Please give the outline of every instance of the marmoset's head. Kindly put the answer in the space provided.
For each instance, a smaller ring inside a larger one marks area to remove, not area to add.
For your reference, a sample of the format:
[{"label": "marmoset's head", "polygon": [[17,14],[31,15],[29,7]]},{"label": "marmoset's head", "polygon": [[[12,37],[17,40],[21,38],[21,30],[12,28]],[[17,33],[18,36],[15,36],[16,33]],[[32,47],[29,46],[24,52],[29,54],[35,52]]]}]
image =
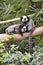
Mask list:
[{"label": "marmoset's head", "polygon": [[4,30],[6,31],[5,32],[10,34],[11,33],[15,32],[14,31],[15,26],[13,25],[11,26],[10,26]]},{"label": "marmoset's head", "polygon": [[22,26],[24,27],[20,30],[23,32],[26,32],[26,26]]},{"label": "marmoset's head", "polygon": [[21,19],[22,22],[27,22],[31,19],[27,16],[22,16]]}]

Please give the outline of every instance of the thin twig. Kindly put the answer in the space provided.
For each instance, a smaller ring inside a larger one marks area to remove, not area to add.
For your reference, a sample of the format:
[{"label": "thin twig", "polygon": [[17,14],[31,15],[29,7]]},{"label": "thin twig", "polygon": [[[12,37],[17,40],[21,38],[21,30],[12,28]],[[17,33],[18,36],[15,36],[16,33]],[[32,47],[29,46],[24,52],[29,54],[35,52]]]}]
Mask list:
[{"label": "thin twig", "polygon": [[[4,21],[0,21],[0,24],[9,23],[10,22],[19,21],[20,20],[20,16],[19,18],[16,18]],[[27,16],[32,17],[36,14],[35,13]]]}]

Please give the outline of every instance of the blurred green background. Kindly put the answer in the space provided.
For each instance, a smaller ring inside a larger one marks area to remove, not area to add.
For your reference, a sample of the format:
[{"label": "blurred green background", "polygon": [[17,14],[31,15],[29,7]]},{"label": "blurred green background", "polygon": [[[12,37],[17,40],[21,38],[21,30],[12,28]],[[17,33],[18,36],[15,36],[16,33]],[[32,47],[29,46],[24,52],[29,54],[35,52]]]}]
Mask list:
[{"label": "blurred green background", "polygon": [[[33,59],[30,63],[31,54],[30,56],[28,49],[29,51],[28,44],[28,39],[20,41],[19,43],[19,41],[14,43],[10,45],[10,44],[11,43],[7,44],[9,42],[4,41],[6,42],[1,41],[3,42],[0,42],[0,65],[43,65],[43,35],[41,36],[34,37],[36,38],[34,40],[33,38],[35,46],[34,47],[35,52],[34,52],[33,56],[32,54]],[[0,0],[0,21],[8,20],[11,19],[23,16],[24,15],[30,15],[35,13],[35,14],[32,18],[36,24],[34,25],[38,27],[43,25],[43,0]],[[0,33],[5,33],[5,29],[9,26],[13,24],[16,24],[21,22],[19,21],[17,22],[13,22],[4,24],[0,24]]]}]

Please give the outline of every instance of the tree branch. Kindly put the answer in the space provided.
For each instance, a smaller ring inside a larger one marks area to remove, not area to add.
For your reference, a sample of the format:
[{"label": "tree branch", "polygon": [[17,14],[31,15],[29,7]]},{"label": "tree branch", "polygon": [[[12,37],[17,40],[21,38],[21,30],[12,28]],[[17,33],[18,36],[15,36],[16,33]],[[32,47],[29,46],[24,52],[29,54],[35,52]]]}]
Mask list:
[{"label": "tree branch", "polygon": [[[27,38],[29,35],[29,33],[24,33],[22,37],[20,34],[15,34],[11,35],[15,38],[13,40],[12,38],[7,41],[9,42],[13,41],[11,42],[20,41]],[[40,35],[42,35],[43,33],[43,26],[36,28],[32,35],[34,37]],[[0,41],[4,40],[8,37],[10,37],[10,35],[6,34],[0,34]]]},{"label": "tree branch", "polygon": [[[4,21],[0,21],[0,24],[9,23],[10,22],[19,21],[20,20],[20,16],[19,18],[16,18]],[[27,16],[32,17],[36,14],[35,13]]]}]

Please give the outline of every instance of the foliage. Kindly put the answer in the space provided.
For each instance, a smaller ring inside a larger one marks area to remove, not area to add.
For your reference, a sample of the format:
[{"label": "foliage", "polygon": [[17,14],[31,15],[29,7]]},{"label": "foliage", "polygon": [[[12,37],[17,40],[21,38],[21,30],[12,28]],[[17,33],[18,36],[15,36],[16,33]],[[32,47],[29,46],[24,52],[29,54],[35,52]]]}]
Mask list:
[{"label": "foliage", "polygon": [[[25,50],[25,53],[23,53],[19,51],[18,50],[19,45],[17,44],[16,43],[9,46],[8,44],[2,43],[4,44],[0,43],[0,63],[3,65],[8,65],[6,64],[10,65],[10,64],[14,65],[12,64],[17,65],[27,65],[25,64],[30,65],[43,65],[43,46],[41,49],[39,46],[35,46],[34,50],[35,49],[34,55],[33,53],[32,57],[29,52],[28,54]],[[32,62],[31,60],[30,62],[30,58],[33,58]]]},{"label": "foliage", "polygon": [[43,65],[43,61],[42,63],[43,59],[43,48],[40,48],[39,50],[35,52],[34,57],[34,58],[30,64],[31,65]]}]

